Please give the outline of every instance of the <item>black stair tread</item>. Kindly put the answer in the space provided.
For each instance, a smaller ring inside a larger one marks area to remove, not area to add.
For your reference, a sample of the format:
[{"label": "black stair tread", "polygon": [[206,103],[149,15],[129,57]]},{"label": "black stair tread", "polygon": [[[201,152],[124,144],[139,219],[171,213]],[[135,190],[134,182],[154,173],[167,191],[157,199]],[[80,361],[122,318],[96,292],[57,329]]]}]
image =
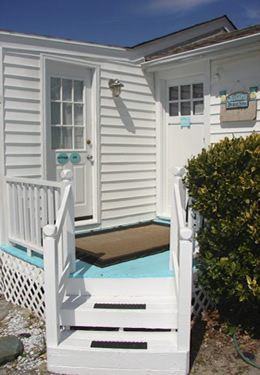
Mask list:
[{"label": "black stair tread", "polygon": [[101,348],[120,349],[147,349],[147,342],[137,342],[117,341],[96,341],[96,340],[91,342],[91,347],[94,348]]},{"label": "black stair tread", "polygon": [[139,304],[121,303],[95,303],[94,306],[94,308],[99,309],[129,309],[133,310],[140,309],[146,309],[146,304]]}]

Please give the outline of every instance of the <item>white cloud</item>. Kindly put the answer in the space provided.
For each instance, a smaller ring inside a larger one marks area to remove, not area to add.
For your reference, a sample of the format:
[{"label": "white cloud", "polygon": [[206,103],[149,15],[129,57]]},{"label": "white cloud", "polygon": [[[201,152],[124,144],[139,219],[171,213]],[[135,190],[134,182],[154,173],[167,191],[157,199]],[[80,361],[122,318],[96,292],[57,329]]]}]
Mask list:
[{"label": "white cloud", "polygon": [[146,3],[145,9],[149,11],[156,12],[169,12],[176,11],[189,10],[189,9],[212,3],[218,1],[216,0],[148,0]]},{"label": "white cloud", "polygon": [[250,5],[250,8],[245,5],[246,6],[243,6],[244,9],[246,13],[246,16],[250,19],[256,19],[260,20],[260,7],[259,5],[255,5],[255,6]]}]

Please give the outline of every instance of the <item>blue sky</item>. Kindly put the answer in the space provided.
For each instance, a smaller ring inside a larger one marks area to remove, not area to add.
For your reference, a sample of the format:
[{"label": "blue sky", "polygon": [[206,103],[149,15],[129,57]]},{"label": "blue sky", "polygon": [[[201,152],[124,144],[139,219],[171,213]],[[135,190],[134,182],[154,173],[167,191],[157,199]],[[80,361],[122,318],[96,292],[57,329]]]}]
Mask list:
[{"label": "blue sky", "polygon": [[241,28],[260,23],[260,0],[254,0],[0,0],[0,29],[46,35],[120,46],[132,46],[214,18],[226,14],[237,27]]}]

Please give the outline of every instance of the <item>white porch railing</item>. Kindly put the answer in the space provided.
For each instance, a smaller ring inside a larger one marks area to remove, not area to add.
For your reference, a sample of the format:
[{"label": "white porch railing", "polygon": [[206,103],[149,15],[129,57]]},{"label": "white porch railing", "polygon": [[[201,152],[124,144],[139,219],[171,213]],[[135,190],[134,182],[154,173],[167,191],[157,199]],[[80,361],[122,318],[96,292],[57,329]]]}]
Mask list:
[{"label": "white porch railing", "polygon": [[46,322],[46,333],[48,346],[57,346],[59,342],[60,332],[60,307],[63,300],[70,273],[75,271],[75,242],[74,219],[74,201],[72,187],[72,172],[68,170],[61,171],[64,187],[62,201],[56,217],[56,223],[46,225],[43,229],[44,237],[43,241],[44,253],[44,266],[45,288]]},{"label": "white porch railing", "polygon": [[71,171],[63,171],[63,177],[61,182],[18,178],[6,178],[7,190],[7,206],[8,222],[7,237],[10,242],[25,247],[29,256],[32,251],[43,254],[43,229],[45,225],[56,223],[58,211],[61,205],[61,200],[66,189]]},{"label": "white porch railing", "polygon": [[175,275],[174,279],[176,284],[177,301],[178,309],[178,350],[188,351],[190,347],[190,331],[191,309],[192,279],[192,263],[193,243],[192,239],[193,235],[193,222],[191,214],[189,214],[189,219],[186,223],[186,216],[187,194],[182,182],[183,177],[185,172],[185,168],[174,168],[173,172],[174,176],[173,187],[171,220],[170,257],[170,268],[174,270]]}]

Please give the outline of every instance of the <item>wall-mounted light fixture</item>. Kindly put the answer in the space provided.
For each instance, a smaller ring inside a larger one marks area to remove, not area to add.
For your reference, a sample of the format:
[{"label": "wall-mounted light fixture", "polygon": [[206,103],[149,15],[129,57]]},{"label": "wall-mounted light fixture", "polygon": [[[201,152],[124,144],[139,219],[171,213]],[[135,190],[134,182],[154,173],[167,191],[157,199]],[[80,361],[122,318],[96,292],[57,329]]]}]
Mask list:
[{"label": "wall-mounted light fixture", "polygon": [[119,97],[121,92],[121,88],[125,86],[117,79],[110,79],[108,83],[108,85],[111,90],[114,97]]},{"label": "wall-mounted light fixture", "polygon": [[218,72],[214,75],[213,76],[213,77],[215,81],[219,81],[220,79],[220,73]]}]

